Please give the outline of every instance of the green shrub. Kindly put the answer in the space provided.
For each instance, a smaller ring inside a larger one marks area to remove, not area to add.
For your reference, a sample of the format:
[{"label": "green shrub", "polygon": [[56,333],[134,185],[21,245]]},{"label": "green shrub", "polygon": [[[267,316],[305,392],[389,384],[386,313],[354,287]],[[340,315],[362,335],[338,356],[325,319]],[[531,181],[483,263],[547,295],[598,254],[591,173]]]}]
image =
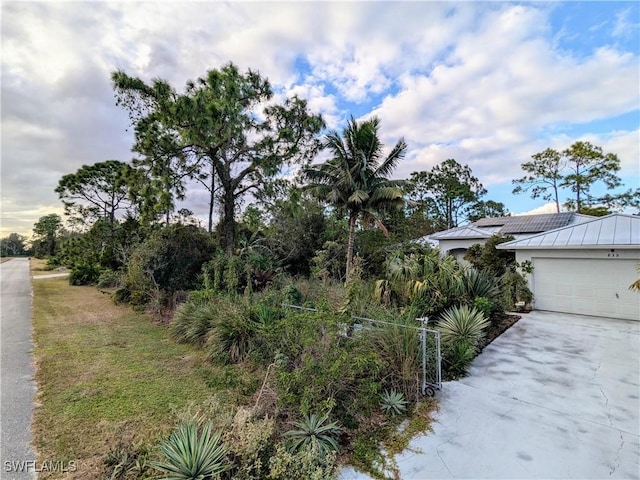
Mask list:
[{"label": "green shrub", "polygon": [[220,432],[212,433],[212,423],[207,423],[200,429],[197,422],[193,421],[178,426],[167,440],[161,443],[160,450],[165,460],[161,462],[153,462],[152,466],[158,470],[167,474],[167,478],[174,480],[199,480],[212,477],[227,471],[230,467],[225,460],[226,448],[220,441]]},{"label": "green shrub", "polygon": [[301,291],[297,287],[293,285],[286,286],[285,292],[286,302],[291,305],[302,305],[304,298]]},{"label": "green shrub", "polygon": [[484,329],[489,326],[489,322],[480,311],[473,307],[463,306],[451,307],[442,314],[437,326],[440,331],[443,344],[452,344],[464,340],[476,350],[480,341],[484,336]]},{"label": "green shrub", "polygon": [[209,259],[214,251],[211,236],[193,225],[186,225],[176,224],[165,227],[153,232],[150,237],[134,249],[128,261],[126,273],[123,279],[123,286],[130,291],[130,303],[141,305],[145,304],[153,298],[153,291],[165,291],[170,297],[175,292],[181,290],[190,290],[198,287],[198,276],[201,271],[203,263]]},{"label": "green shrub", "polygon": [[94,264],[80,264],[73,267],[69,277],[69,283],[72,285],[91,285],[97,283],[101,272],[99,266]]},{"label": "green shrub", "polygon": [[418,399],[422,361],[422,347],[419,333],[415,320],[403,318],[397,320],[395,325],[388,325],[372,330],[363,340],[372,342],[373,349],[380,357],[384,364],[384,380],[387,387],[398,390],[404,394],[406,398]]},{"label": "green shrub", "polygon": [[336,458],[335,453],[330,453],[326,455],[322,455],[318,452],[310,448],[303,448],[294,454],[281,446],[278,446],[274,455],[270,458],[269,465],[269,473],[266,478],[273,480],[289,480],[294,479],[317,480],[332,480],[336,478],[335,466]]},{"label": "green shrub", "polygon": [[148,460],[148,452],[146,448],[142,447],[136,447],[131,444],[121,441],[110,449],[104,461],[105,467],[104,476],[112,480],[134,478],[145,478],[150,466]]},{"label": "green shrub", "polygon": [[503,300],[504,308],[508,310],[513,310],[515,307],[515,303],[520,302],[527,304],[531,303],[533,300],[533,294],[528,287],[526,279],[513,268],[508,270],[501,278],[501,280],[503,287]]},{"label": "green shrub", "polygon": [[491,318],[495,305],[492,301],[484,297],[479,296],[474,298],[473,303],[473,307],[482,313],[484,317],[488,319]]},{"label": "green shrub", "polygon": [[387,414],[391,416],[395,416],[400,415],[406,412],[407,406],[407,402],[403,393],[393,389],[389,390],[385,390],[381,396],[380,406],[382,410]]},{"label": "green shrub", "polygon": [[273,452],[273,437],[275,433],[275,420],[271,418],[255,418],[249,409],[241,407],[236,411],[232,421],[225,429],[223,439],[228,448],[228,457],[232,460],[234,467],[228,474],[235,480],[251,480],[265,478],[268,472],[269,464],[269,458]]},{"label": "green shrub", "polygon": [[459,338],[443,346],[442,355],[443,378],[449,380],[456,379],[465,375],[468,367],[471,362],[475,357],[477,348],[464,338]]},{"label": "green shrub", "polygon": [[322,455],[338,450],[338,445],[337,438],[342,430],[336,422],[329,422],[329,414],[319,415],[315,414],[305,415],[302,421],[293,423],[296,429],[285,432],[284,436],[289,439],[289,444],[290,448],[293,452],[297,452],[304,448],[310,448]]},{"label": "green shrub", "polygon": [[110,288],[119,287],[121,280],[121,273],[116,271],[110,270],[106,270],[101,272],[98,278],[97,282],[97,286],[101,288]]},{"label": "green shrub", "polygon": [[210,358],[225,363],[238,363],[244,361],[256,345],[256,338],[261,325],[253,319],[250,306],[245,299],[233,300],[227,297],[219,297],[212,306],[214,310],[213,317],[207,340],[207,346]]},{"label": "green shrub", "polygon": [[216,312],[213,304],[194,301],[189,300],[179,306],[176,310],[173,321],[173,332],[177,341],[184,343],[189,343],[200,346],[204,345],[207,337],[216,317]]},{"label": "green shrub", "polygon": [[214,301],[217,296],[214,290],[210,289],[206,289],[202,290],[194,290],[188,293],[188,301],[194,303],[208,303]]}]

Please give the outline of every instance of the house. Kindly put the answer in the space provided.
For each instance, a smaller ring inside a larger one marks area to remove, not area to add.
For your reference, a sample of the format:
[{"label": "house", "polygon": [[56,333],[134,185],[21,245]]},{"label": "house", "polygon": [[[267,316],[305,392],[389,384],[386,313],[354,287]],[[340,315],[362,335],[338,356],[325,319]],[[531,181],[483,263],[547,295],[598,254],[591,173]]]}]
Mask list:
[{"label": "house", "polygon": [[613,214],[570,224],[501,244],[496,248],[516,251],[516,262],[531,261],[534,270],[528,277],[529,287],[534,295],[534,308],[541,310],[608,317],[640,321],[640,293],[630,290],[629,286],[639,277],[638,266],[640,259],[640,217],[622,214]]},{"label": "house", "polygon": [[569,212],[548,214],[512,216],[491,218],[484,218],[470,224],[435,233],[420,240],[438,246],[443,255],[452,255],[461,261],[470,246],[474,244],[484,244],[493,234],[512,235],[516,240],[553,229],[581,223],[592,219],[595,217]]}]

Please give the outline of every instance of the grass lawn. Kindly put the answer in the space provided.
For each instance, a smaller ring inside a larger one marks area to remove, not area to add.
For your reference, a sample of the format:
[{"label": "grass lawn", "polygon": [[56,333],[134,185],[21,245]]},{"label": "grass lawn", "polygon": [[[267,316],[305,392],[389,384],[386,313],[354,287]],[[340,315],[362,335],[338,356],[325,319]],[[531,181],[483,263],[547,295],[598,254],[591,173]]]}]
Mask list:
[{"label": "grass lawn", "polygon": [[[252,394],[260,380],[252,375],[240,376],[206,362],[204,351],[174,342],[167,326],[158,324],[145,314],[113,303],[110,296],[93,287],[70,287],[67,277],[33,281],[34,303],[33,317],[37,383],[38,387],[37,406],[34,416],[34,436],[39,462],[56,461],[76,461],[77,471],[68,473],[66,478],[100,478],[104,469],[104,462],[109,452],[121,443],[137,446],[153,446],[175,426],[177,415],[189,405],[204,403],[216,394],[233,405]],[[39,478],[61,478],[62,474],[42,474]],[[35,260],[31,270],[39,270],[43,266]]]}]

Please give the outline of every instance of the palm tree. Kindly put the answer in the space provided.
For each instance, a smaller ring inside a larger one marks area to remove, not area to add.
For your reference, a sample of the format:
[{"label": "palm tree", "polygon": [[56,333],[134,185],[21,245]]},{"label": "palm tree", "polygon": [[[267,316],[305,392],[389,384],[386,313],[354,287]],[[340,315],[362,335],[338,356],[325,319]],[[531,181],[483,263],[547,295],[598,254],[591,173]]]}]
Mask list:
[{"label": "palm tree", "polygon": [[347,249],[346,278],[349,278],[353,262],[353,249],[356,226],[359,217],[364,224],[373,224],[388,236],[388,232],[378,217],[379,213],[386,210],[402,208],[404,203],[401,186],[404,182],[400,180],[389,180],[388,177],[405,154],[407,146],[404,139],[400,139],[387,156],[383,158],[383,147],[378,135],[380,121],[375,117],[358,124],[352,116],[341,135],[335,130],[326,135],[324,147],[330,150],[333,157],[321,164],[309,167],[303,172],[310,184],[306,187],[319,198],[349,215],[349,231]]}]

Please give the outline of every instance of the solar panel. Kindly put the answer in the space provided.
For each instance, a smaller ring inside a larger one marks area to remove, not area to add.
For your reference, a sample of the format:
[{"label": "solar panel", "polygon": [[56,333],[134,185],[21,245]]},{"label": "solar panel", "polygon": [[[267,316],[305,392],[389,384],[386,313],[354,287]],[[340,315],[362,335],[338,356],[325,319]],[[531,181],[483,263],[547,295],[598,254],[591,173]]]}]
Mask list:
[{"label": "solar panel", "polygon": [[473,224],[478,227],[501,226],[500,233],[505,234],[536,233],[542,232],[565,226],[571,223],[573,212],[562,212],[553,214],[530,215],[507,217],[487,218],[479,220]]}]

